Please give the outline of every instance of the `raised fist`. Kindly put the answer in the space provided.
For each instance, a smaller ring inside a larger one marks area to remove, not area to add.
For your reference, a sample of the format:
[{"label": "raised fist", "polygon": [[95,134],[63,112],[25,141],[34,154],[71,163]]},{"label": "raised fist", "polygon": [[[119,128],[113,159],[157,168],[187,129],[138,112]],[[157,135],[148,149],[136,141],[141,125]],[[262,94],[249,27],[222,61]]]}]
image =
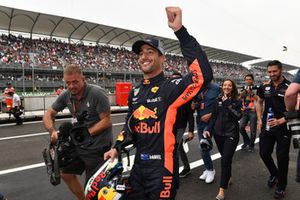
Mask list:
[{"label": "raised fist", "polygon": [[168,20],[168,26],[173,29],[174,32],[178,31],[182,26],[182,13],[180,8],[178,7],[166,7],[166,11]]}]

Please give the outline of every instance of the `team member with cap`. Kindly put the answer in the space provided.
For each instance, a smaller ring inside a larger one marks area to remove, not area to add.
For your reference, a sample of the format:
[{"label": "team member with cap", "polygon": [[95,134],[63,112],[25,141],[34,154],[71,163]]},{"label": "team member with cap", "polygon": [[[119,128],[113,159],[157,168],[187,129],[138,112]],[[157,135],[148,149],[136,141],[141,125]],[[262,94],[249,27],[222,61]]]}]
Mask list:
[{"label": "team member with cap", "polygon": [[168,19],[168,24],[178,38],[183,55],[189,66],[189,73],[182,78],[170,79],[165,79],[162,67],[165,60],[164,51],[161,42],[154,38],[136,41],[131,48],[138,56],[138,62],[143,73],[144,79],[141,83],[130,92],[128,100],[129,110],[123,130],[120,134],[114,148],[105,154],[105,158],[117,156],[117,149],[131,142],[135,143],[136,147],[135,159],[129,182],[132,187],[132,191],[128,193],[126,200],[146,199],[150,200],[167,199],[175,199],[176,193],[178,186],[178,164],[175,126],[176,121],[177,109],[192,99],[199,91],[202,86],[208,84],[212,79],[212,71],[207,58],[196,39],[191,36],[182,24],[182,16],[180,7],[167,7],[166,11]]}]

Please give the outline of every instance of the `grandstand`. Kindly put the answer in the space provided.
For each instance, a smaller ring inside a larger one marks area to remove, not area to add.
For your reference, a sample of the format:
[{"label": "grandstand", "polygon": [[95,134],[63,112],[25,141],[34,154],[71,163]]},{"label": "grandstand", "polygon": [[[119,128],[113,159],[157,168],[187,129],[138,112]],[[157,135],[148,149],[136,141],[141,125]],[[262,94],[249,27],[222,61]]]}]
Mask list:
[{"label": "grandstand", "polygon": [[[74,19],[0,6],[0,29],[4,31],[0,39],[0,88],[4,88],[7,81],[11,81],[18,91],[52,91],[63,83],[62,77],[63,73],[63,66],[67,63],[76,63],[82,66],[88,82],[100,85],[110,91],[113,92],[116,81],[130,81],[134,84],[138,82],[142,77],[137,62],[137,56],[130,51],[131,44],[138,39],[150,37],[155,37],[163,41],[167,54],[167,62],[164,67],[167,76],[175,69],[185,73],[185,62],[181,54],[178,41],[171,39],[123,29]],[[254,73],[257,80],[261,81],[266,78],[265,69],[266,61],[253,64],[253,69],[248,69],[243,67],[242,63],[260,58],[258,57],[220,49],[204,46],[203,48],[207,54],[213,68],[214,74],[215,82],[220,82],[225,78],[233,78],[239,83],[247,73]],[[296,69],[295,66],[284,64],[286,70]]]}]

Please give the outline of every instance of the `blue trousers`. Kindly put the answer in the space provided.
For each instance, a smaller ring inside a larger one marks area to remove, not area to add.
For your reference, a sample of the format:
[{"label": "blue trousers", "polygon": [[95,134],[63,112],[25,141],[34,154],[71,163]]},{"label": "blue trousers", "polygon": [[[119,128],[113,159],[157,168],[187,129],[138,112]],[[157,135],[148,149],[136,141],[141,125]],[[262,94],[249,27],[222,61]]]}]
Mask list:
[{"label": "blue trousers", "polygon": [[[243,138],[244,144],[248,145],[252,148],[254,147],[255,139],[256,139],[257,121],[257,117],[256,112],[249,110],[245,110],[243,113],[243,115],[240,121],[240,132]],[[250,138],[248,135],[245,129],[246,125],[247,127],[248,122],[250,122]]]},{"label": "blue trousers", "polygon": [[[212,171],[214,169],[213,164],[210,153],[209,151],[203,151],[201,148],[200,149],[202,157],[206,170],[208,170]],[[208,123],[206,123],[202,121],[198,122],[197,123],[197,128],[199,142],[203,137],[203,131],[205,131],[207,129]],[[199,146],[200,147],[200,144]]]},{"label": "blue trousers", "polygon": [[185,130],[186,129],[182,128],[177,130],[177,138],[178,148],[179,156],[181,159],[182,163],[184,167],[184,169],[190,170],[190,166],[187,155],[184,150],[183,147],[183,137]]}]

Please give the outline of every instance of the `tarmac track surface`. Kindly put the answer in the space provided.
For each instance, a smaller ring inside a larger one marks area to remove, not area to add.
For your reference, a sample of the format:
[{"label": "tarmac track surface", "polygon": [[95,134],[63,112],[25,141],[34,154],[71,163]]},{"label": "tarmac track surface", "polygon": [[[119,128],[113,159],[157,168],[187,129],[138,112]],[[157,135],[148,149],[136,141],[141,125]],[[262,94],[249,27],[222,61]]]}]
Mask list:
[{"label": "tarmac track surface", "polygon": [[[71,200],[75,198],[68,190],[64,183],[54,187],[50,184],[46,172],[41,153],[44,148],[48,145],[49,137],[41,122],[26,122],[21,126],[16,126],[13,124],[4,124],[0,125],[0,191],[10,200]],[[274,189],[269,189],[266,185],[266,181],[269,175],[264,165],[259,157],[257,145],[253,153],[241,151],[239,146],[234,156],[232,171],[233,183],[226,192],[226,199],[235,200],[262,200],[273,199]],[[197,135],[194,140],[188,143],[190,150],[188,154],[192,169],[192,173],[188,177],[180,179],[180,187],[177,193],[176,199],[181,200],[214,200],[219,187],[220,173],[220,157],[215,147],[212,152],[216,174],[215,181],[211,184],[206,184],[198,179],[199,175],[202,173],[203,167],[198,145]],[[300,184],[295,182],[297,151],[291,147],[290,156],[289,175],[286,200],[300,200]],[[118,133],[122,127],[124,122],[124,114],[113,114],[112,117],[114,126],[113,127],[114,136]],[[67,119],[61,119],[56,123],[59,124]]]}]

